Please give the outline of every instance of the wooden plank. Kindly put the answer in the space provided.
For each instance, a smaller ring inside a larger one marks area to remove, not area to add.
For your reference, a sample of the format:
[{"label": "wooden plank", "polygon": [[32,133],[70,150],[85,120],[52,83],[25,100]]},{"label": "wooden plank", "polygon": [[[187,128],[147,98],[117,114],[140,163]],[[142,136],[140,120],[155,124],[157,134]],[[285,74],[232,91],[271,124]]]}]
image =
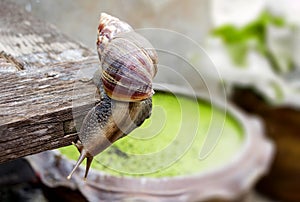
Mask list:
[{"label": "wooden plank", "polygon": [[98,68],[99,64],[98,59],[93,52],[61,33],[53,26],[41,21],[37,20],[24,11],[8,1],[0,1],[0,8],[0,126],[0,163],[13,159],[51,149],[57,148],[68,145],[77,137],[76,130],[74,126],[74,119],[79,120],[77,125],[80,127],[80,121],[87,111],[98,99],[95,86],[91,79],[91,72]]},{"label": "wooden plank", "polygon": [[[68,62],[81,60],[89,56],[95,55],[95,53],[62,33],[54,26],[40,20],[36,19],[27,12],[19,8],[18,6],[7,0],[2,0],[0,3],[0,52],[2,52],[13,57],[15,61],[22,65],[24,69],[33,70],[33,71],[41,65],[52,64],[58,62]],[[0,58],[3,58],[3,54],[0,54]],[[96,39],[96,32],[95,37]]]},{"label": "wooden plank", "polygon": [[[42,68],[38,73],[29,75],[15,74],[0,76],[0,92],[1,96],[0,105],[0,162],[4,162],[11,159],[71,144],[75,139],[77,135],[73,123],[74,117],[82,118],[87,112],[87,111],[97,100],[96,88],[92,81],[84,78],[76,78],[77,70],[87,67],[97,67],[97,60],[89,59],[76,63],[67,63],[57,64],[53,67]],[[44,73],[54,69],[58,76],[57,78],[49,77]],[[78,112],[76,115],[72,112]],[[70,69],[66,68],[68,65]]]}]

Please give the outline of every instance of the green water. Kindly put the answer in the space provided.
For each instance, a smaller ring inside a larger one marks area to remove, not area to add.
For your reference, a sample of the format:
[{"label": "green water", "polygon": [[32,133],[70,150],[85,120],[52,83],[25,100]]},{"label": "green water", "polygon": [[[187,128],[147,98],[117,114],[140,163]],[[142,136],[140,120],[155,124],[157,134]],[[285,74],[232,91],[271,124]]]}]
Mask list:
[{"label": "green water", "polygon": [[[96,156],[96,160],[93,162],[92,167],[117,176],[139,176],[156,177],[186,175],[197,173],[209,170],[218,166],[228,163],[239,150],[243,142],[243,130],[236,120],[230,114],[226,114],[221,109],[212,106],[207,102],[183,96],[176,96],[169,93],[160,92],[156,92],[153,98],[153,109],[151,117],[139,128],[135,130],[128,136],[116,142],[110,147],[100,154]],[[74,146],[70,146],[59,149],[63,154],[72,159],[77,160],[79,154],[77,150]],[[211,139],[204,146],[204,143],[207,137]],[[200,154],[203,148],[207,148]]]}]

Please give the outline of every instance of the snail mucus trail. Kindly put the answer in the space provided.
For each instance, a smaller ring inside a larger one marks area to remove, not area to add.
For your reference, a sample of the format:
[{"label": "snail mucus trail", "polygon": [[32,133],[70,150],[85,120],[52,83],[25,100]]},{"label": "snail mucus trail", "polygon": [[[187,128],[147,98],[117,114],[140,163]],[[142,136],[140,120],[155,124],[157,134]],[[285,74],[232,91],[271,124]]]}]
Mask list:
[{"label": "snail mucus trail", "polygon": [[123,137],[139,126],[151,115],[152,107],[152,96],[154,92],[152,86],[152,80],[157,71],[157,53],[148,41],[143,37],[135,32],[130,25],[116,18],[104,13],[101,13],[97,39],[97,50],[102,70],[98,87],[101,97],[101,101],[90,110],[84,119],[79,134],[79,140],[74,144],[80,152],[80,156],[74,168],[68,177],[69,180],[72,175],[85,158],[87,159],[86,169],[84,177],[86,179],[93,158],[108,147],[114,142]]}]

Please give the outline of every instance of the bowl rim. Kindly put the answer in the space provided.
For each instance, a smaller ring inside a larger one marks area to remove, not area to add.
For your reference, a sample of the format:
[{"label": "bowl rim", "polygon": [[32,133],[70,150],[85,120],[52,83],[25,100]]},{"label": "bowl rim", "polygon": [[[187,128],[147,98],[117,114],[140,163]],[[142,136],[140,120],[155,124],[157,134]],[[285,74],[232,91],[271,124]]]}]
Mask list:
[{"label": "bowl rim", "polygon": [[[273,144],[264,137],[264,129],[262,123],[255,117],[251,117],[243,113],[233,105],[227,101],[223,102],[217,98],[211,99],[207,94],[199,92],[195,92],[195,95],[202,100],[209,101],[211,105],[215,106],[220,109],[225,109],[224,111],[232,116],[239,124],[243,132],[244,140],[240,148],[240,152],[236,154],[226,163],[216,167],[214,169],[202,171],[198,173],[176,176],[154,178],[156,177],[115,176],[103,171],[91,169],[88,179],[85,183],[93,187],[100,189],[121,192],[129,192],[162,195],[171,195],[183,193],[189,190],[189,192],[197,192],[197,187],[205,184],[216,189],[214,195],[219,192],[219,194],[231,195],[229,190],[232,186],[236,190],[231,192],[232,193],[237,191],[239,186],[241,190],[251,187],[254,182],[263,174],[268,170],[273,150]],[[160,84],[154,86],[154,90],[165,91],[167,89],[159,87],[162,86],[166,87],[177,94],[188,96],[192,96],[185,89],[173,84],[160,83]],[[237,170],[248,170],[248,173],[246,172],[242,175]],[[240,174],[243,176],[240,181],[234,177]],[[208,192],[209,188],[206,188],[206,195],[211,195],[213,194]],[[229,178],[235,179],[230,182],[221,179],[231,179]],[[219,187],[227,187],[227,192]],[[190,190],[185,186],[194,187]],[[246,158],[248,162],[242,163]],[[217,192],[218,186],[220,190]]]},{"label": "bowl rim", "polygon": [[[75,164],[75,160],[69,159],[56,150],[45,152],[46,158],[51,158],[48,164],[41,165],[37,162],[44,162],[45,156],[35,161],[29,158],[29,160],[33,167],[41,173],[42,181],[50,186],[66,186],[76,187],[85,195],[87,188],[97,190],[127,194],[132,197],[137,196],[176,196],[183,195],[187,198],[184,200],[192,199],[203,200],[212,197],[218,196],[227,199],[233,199],[249,190],[258,179],[268,171],[274,152],[274,146],[272,142],[265,137],[263,124],[258,117],[250,116],[244,113],[229,102],[224,102],[215,96],[213,100],[207,94],[195,91],[195,95],[202,100],[210,102],[210,104],[220,109],[225,109],[225,113],[231,115],[238,123],[243,132],[244,140],[240,147],[240,152],[233,155],[232,159],[221,165],[215,168],[197,173],[178,176],[154,178],[154,177],[115,176],[103,171],[96,170],[91,167],[88,178],[85,182],[82,178],[85,170],[81,167],[75,172],[71,181],[67,181],[65,177],[71,170]],[[161,90],[166,91],[166,87],[176,94],[191,96],[185,88],[172,84],[160,83],[153,86],[157,90]],[[53,183],[47,179],[47,173],[43,173],[47,166],[56,166],[56,171],[62,175],[59,182]]]}]

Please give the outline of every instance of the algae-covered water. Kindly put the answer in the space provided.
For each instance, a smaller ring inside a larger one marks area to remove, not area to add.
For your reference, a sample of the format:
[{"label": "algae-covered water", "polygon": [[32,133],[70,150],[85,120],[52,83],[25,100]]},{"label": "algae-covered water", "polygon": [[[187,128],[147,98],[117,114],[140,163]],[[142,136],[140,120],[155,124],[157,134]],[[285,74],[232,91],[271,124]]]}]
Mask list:
[{"label": "algae-covered water", "polygon": [[[128,136],[116,142],[110,147],[96,157],[92,165],[93,168],[118,176],[137,176],[158,177],[187,175],[206,171],[228,163],[239,150],[243,142],[243,130],[237,121],[231,115],[203,100],[164,92],[156,92],[153,97],[153,110],[150,119],[147,119],[141,127],[135,130]],[[77,160],[79,154],[77,150],[73,145],[59,149],[63,154],[72,159]],[[206,138],[209,138],[205,144]]]}]

